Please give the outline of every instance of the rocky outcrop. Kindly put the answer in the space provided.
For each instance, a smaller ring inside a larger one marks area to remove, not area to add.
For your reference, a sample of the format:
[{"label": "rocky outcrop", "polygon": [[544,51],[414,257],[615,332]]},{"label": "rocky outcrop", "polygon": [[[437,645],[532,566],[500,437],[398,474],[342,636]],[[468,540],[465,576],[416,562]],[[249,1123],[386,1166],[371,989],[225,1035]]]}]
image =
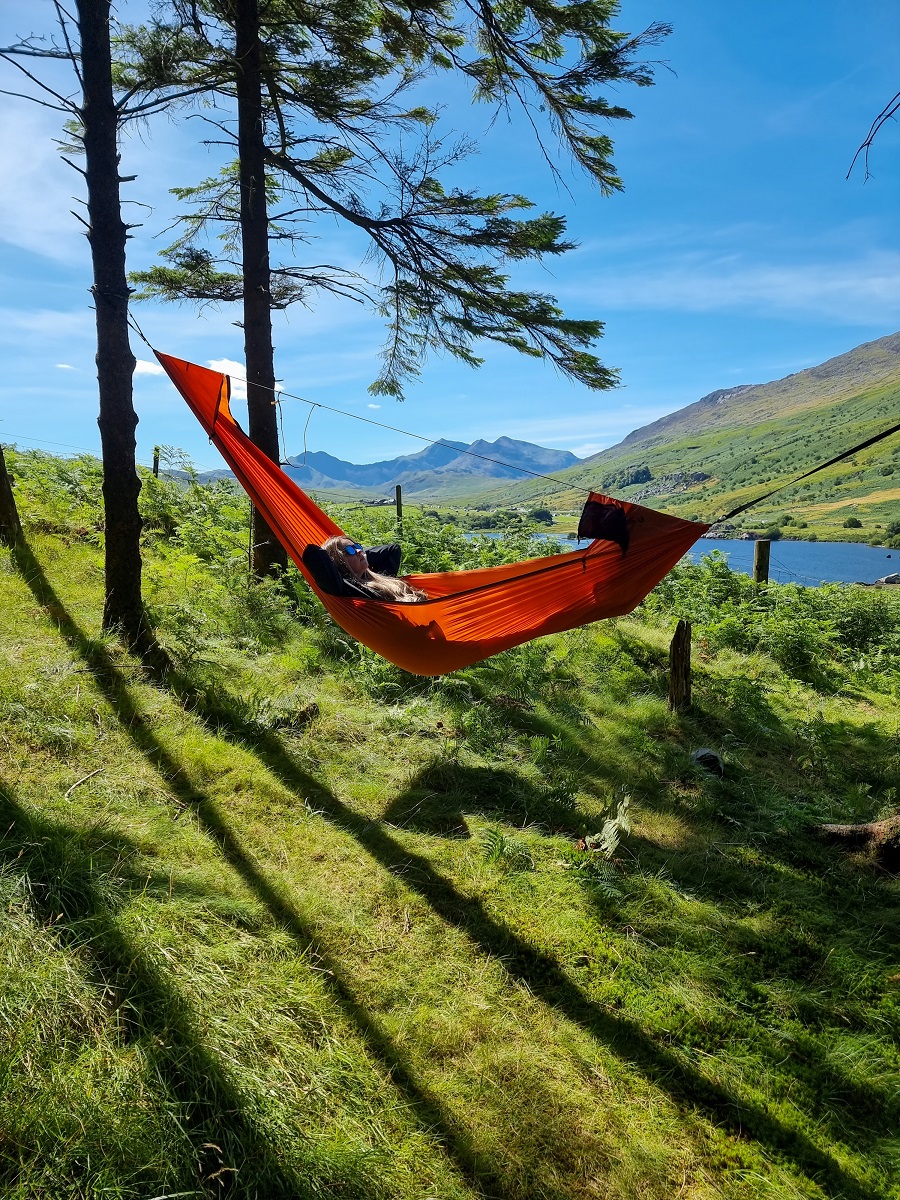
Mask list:
[{"label": "rocky outcrop", "polygon": [[654,480],[648,487],[641,490],[633,499],[637,502],[642,502],[648,498],[661,495],[668,495],[685,492],[691,488],[709,480],[711,476],[707,473],[699,471],[693,472],[677,472],[664,475]]}]

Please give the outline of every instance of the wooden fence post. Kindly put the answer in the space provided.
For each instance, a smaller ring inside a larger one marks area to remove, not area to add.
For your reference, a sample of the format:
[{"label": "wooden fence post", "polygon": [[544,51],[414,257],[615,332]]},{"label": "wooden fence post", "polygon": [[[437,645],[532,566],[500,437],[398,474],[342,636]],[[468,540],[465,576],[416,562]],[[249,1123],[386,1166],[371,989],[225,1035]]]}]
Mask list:
[{"label": "wooden fence post", "polygon": [[670,645],[669,707],[673,711],[683,711],[691,705],[691,624],[684,620],[679,620]]},{"label": "wooden fence post", "polygon": [[402,536],[403,519],[402,494],[401,484],[395,485],[395,501],[397,518],[398,532]]},{"label": "wooden fence post", "polygon": [[22,545],[24,538],[13,492],[12,481],[7,470],[2,447],[0,445],[0,542],[11,548]]},{"label": "wooden fence post", "polygon": [[160,447],[155,445],[153,455],[153,462],[152,473],[157,479],[159,475],[160,453]]},{"label": "wooden fence post", "polygon": [[763,539],[755,541],[754,548],[753,581],[758,584],[767,584],[769,579],[770,548],[771,544],[769,540]]}]

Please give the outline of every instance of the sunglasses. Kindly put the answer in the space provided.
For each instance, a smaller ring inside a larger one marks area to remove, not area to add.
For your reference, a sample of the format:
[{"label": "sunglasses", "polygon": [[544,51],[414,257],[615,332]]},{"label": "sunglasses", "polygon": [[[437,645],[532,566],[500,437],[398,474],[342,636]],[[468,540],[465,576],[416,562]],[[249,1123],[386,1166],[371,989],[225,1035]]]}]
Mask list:
[{"label": "sunglasses", "polygon": [[351,556],[359,554],[366,554],[365,548],[357,544],[348,546],[344,547],[344,553]]}]

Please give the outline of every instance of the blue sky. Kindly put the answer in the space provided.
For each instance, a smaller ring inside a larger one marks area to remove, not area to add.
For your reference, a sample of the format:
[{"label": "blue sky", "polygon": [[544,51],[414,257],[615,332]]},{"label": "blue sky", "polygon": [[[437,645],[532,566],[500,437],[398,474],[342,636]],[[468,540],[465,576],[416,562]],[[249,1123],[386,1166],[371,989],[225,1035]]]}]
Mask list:
[{"label": "blue sky", "polygon": [[[845,180],[850,162],[872,119],[899,86],[900,12],[891,0],[852,6],[834,1],[624,0],[618,27],[637,31],[655,19],[672,22],[675,32],[657,52],[666,63],[653,89],[619,89],[614,98],[634,110],[635,120],[611,125],[625,192],[605,200],[562,159],[562,183],[553,177],[521,121],[495,120],[453,88],[440,93],[446,125],[479,141],[480,153],[466,162],[451,182],[525,193],[541,208],[564,212],[579,248],[544,268],[530,266],[515,281],[553,293],[571,315],[599,317],[607,324],[600,357],[621,371],[622,388],[596,394],[511,351],[484,345],[485,364],[478,372],[445,358],[432,358],[402,404],[367,395],[383,334],[379,322],[354,305],[325,298],[313,311],[297,308],[277,321],[277,370],[288,391],[434,437],[470,440],[508,435],[590,455],[628,432],[717,388],[778,378],[900,328],[900,130],[886,127],[873,149],[869,181],[860,167]],[[4,96],[0,110],[0,274],[2,280],[0,440],[67,452],[65,446],[99,450],[88,249],[73,215],[81,180],[60,161],[52,140],[58,133],[56,114]],[[148,266],[167,239],[159,235],[175,210],[166,189],[194,182],[217,165],[199,143],[207,133],[184,113],[136,131],[123,144],[123,173],[139,175],[124,194],[151,207],[127,210],[143,224],[130,244],[131,268]],[[236,311],[140,305],[136,315],[155,346],[202,363],[242,359]],[[148,462],[155,442],[182,447],[202,468],[219,465],[215,453],[167,382],[143,367],[135,382],[139,459]],[[308,445],[357,462],[415,451],[421,443],[317,410],[309,424]],[[0,9],[0,43],[51,28],[49,0],[5,0]],[[287,452],[302,450],[307,406],[287,400],[283,405]],[[329,226],[319,253],[352,263],[360,248]],[[122,2],[120,15],[140,14],[140,5]],[[135,340],[137,358],[147,360],[147,349]],[[1,87],[14,86],[4,66]]]}]

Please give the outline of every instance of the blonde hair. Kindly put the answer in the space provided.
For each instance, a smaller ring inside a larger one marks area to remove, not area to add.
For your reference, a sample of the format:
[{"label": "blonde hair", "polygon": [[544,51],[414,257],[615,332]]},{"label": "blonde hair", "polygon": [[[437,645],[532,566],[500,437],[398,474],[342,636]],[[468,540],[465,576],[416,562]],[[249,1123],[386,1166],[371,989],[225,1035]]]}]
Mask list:
[{"label": "blonde hair", "polygon": [[366,575],[356,576],[349,569],[344,548],[358,544],[346,536],[336,536],[328,539],[322,546],[337,568],[342,577],[361,586],[379,598],[388,601],[403,603],[411,603],[428,599],[427,593],[413,587],[404,580],[400,578],[367,570]]}]

